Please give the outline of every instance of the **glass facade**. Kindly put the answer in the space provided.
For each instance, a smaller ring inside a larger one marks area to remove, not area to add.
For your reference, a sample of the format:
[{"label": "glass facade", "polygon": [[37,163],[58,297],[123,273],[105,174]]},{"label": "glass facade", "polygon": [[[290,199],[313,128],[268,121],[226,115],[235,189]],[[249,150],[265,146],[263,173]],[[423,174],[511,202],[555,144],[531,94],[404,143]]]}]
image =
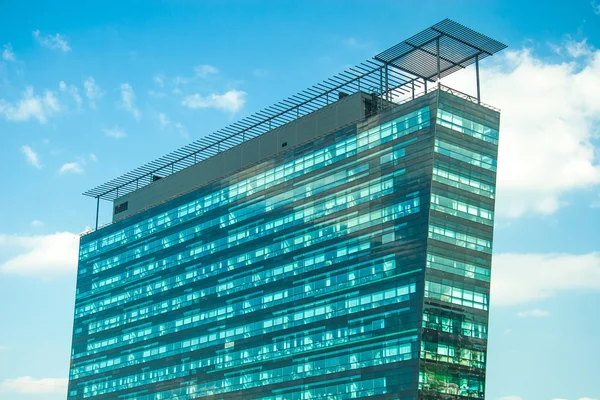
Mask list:
[{"label": "glass facade", "polygon": [[208,397],[222,399],[395,399],[440,398],[441,394],[483,398],[499,114],[449,94],[437,91],[289,150],[235,174],[228,176],[82,237],[80,249],[68,399],[192,399]]},{"label": "glass facade", "polygon": [[436,125],[427,251],[419,376],[420,398],[435,399],[461,396],[484,398],[491,258],[492,249],[499,114],[483,108],[471,106],[446,93],[440,93],[436,116]]}]

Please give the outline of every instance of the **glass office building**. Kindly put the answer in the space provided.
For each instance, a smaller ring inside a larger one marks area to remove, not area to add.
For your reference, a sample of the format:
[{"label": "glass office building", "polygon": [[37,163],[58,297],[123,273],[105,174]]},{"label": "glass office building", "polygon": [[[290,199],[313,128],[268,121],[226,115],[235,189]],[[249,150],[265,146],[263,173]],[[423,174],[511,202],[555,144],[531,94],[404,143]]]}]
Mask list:
[{"label": "glass office building", "polygon": [[[392,67],[398,60],[383,60],[372,72],[381,78],[381,91],[364,91],[358,81],[355,93],[322,89],[328,100],[313,111],[306,103],[296,104],[296,118],[263,120],[264,131],[226,147],[221,134],[214,139],[225,148],[204,156],[194,147],[194,161],[175,170],[172,159],[103,186],[91,196],[114,201],[113,223],[81,237],[68,399],[80,399],[351,399],[484,398],[490,277],[499,121],[499,112],[474,98],[439,85],[439,77],[454,67],[441,62],[451,57],[443,52],[445,37],[467,42],[457,23],[447,20],[429,29],[439,33],[433,77],[396,65],[405,76],[408,98],[399,101],[399,85],[391,85]],[[471,37],[473,48],[494,52]],[[437,79],[438,85],[428,91],[425,82]]]}]

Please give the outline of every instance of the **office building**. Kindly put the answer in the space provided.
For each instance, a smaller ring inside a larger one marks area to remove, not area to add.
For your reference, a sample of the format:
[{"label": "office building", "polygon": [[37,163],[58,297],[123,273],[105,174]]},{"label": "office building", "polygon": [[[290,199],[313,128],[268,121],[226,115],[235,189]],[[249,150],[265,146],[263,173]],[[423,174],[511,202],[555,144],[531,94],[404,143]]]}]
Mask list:
[{"label": "office building", "polygon": [[[250,399],[255,400],[314,399],[397,399],[484,398],[490,279],[499,120],[499,111],[479,101],[479,61],[505,48],[503,44],[447,19],[361,64],[196,142],[85,193],[90,197],[114,202],[113,222],[81,237],[68,399]],[[477,96],[467,95],[441,85],[439,79],[474,64]]]}]

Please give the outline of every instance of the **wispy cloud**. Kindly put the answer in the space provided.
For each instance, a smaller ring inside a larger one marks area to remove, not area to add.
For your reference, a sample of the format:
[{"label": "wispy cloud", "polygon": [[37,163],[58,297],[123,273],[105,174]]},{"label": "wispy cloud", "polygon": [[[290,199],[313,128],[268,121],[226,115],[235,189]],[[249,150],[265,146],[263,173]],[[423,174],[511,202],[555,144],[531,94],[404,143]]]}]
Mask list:
[{"label": "wispy cloud", "polygon": [[345,39],[344,38],[343,43],[346,47],[359,49],[362,48],[368,47],[368,44],[360,40],[355,37],[349,37]]},{"label": "wispy cloud", "polygon": [[69,162],[71,163],[67,163],[63,164],[59,170],[60,175],[61,174],[80,174],[84,173],[84,170],[80,162]]},{"label": "wispy cloud", "polygon": [[182,104],[186,107],[193,109],[204,108],[214,108],[222,111],[226,111],[234,113],[242,109],[245,103],[246,92],[235,90],[230,90],[222,94],[214,94],[204,97],[197,93],[186,97],[183,99]]},{"label": "wispy cloud", "polygon": [[3,60],[11,62],[16,60],[16,58],[12,48],[12,45],[9,43],[4,45],[4,49],[2,53],[2,58]]},{"label": "wispy cloud", "polygon": [[121,128],[117,126],[114,126],[116,127],[104,129],[102,130],[106,136],[119,140],[127,136],[125,131]]},{"label": "wispy cloud", "polygon": [[48,118],[60,111],[61,106],[53,91],[46,90],[42,96],[35,94],[33,87],[27,87],[23,93],[22,98],[15,103],[8,102],[4,99],[0,99],[0,116],[10,121],[27,121],[31,119],[36,119],[41,123],[47,122]]},{"label": "wispy cloud", "polygon": [[8,379],[0,383],[0,393],[27,394],[66,394],[68,382],[68,378],[49,378],[35,379],[29,376],[25,376],[14,379]]},{"label": "wispy cloud", "polygon": [[593,55],[594,51],[594,46],[587,44],[587,38],[582,39],[584,40],[578,41],[572,40],[568,40],[565,45],[566,50],[569,55],[575,58],[578,58],[584,56],[589,56]]},{"label": "wispy cloud", "polygon": [[81,106],[83,100],[82,99],[79,93],[79,89],[74,85],[73,84],[67,85],[64,81],[60,81],[59,83],[59,87],[60,91],[70,94],[71,96],[78,106]]},{"label": "wispy cloud", "polygon": [[190,79],[179,76],[177,76],[172,79],[173,84],[177,86],[181,85],[185,85],[190,81],[188,80]]},{"label": "wispy cloud", "polygon": [[529,310],[526,310],[518,313],[517,315],[522,318],[542,318],[547,317],[551,314],[548,311],[539,309],[533,309]]},{"label": "wispy cloud", "polygon": [[587,38],[585,38],[580,41],[574,40],[570,35],[566,35],[565,39],[561,45],[556,45],[552,43],[549,43],[550,48],[555,52],[560,55],[566,56],[577,59],[577,58],[584,57],[592,56],[595,50],[594,47],[587,42]]},{"label": "wispy cloud", "polygon": [[133,89],[131,85],[127,83],[123,83],[120,87],[121,93],[121,104],[122,108],[130,113],[135,119],[141,119],[141,114],[138,108],[136,107],[135,102],[136,97]]},{"label": "wispy cloud", "polygon": [[591,4],[593,12],[597,15],[600,15],[600,2],[596,1],[592,1],[590,4]]},{"label": "wispy cloud", "polygon": [[148,90],[148,95],[152,97],[157,99],[164,98],[166,97],[166,93],[161,91]]},{"label": "wispy cloud", "polygon": [[41,278],[75,272],[77,264],[79,236],[69,232],[59,232],[54,234],[44,235],[33,235],[29,236],[0,234],[0,249],[10,249],[17,254],[0,263],[0,273],[27,276],[34,278]]},{"label": "wispy cloud", "polygon": [[32,221],[30,225],[35,228],[43,227],[44,225],[45,224],[41,221],[36,219]]},{"label": "wispy cloud", "polygon": [[252,73],[253,75],[258,78],[263,78],[268,76],[269,75],[269,71],[267,69],[261,68],[257,68],[252,71]]},{"label": "wispy cloud", "polygon": [[71,48],[68,42],[66,37],[62,35],[57,33],[53,35],[49,34],[43,36],[39,30],[32,31],[33,36],[40,45],[47,48],[60,51],[64,53],[67,53],[71,51]]},{"label": "wispy cloud", "polygon": [[491,300],[495,305],[504,305],[525,304],[530,302],[552,297],[562,292],[575,291],[600,291],[600,253],[576,254],[556,254],[499,254],[494,256],[493,263],[493,280]]},{"label": "wispy cloud", "polygon": [[186,127],[182,124],[180,122],[176,122],[174,125],[177,130],[181,136],[185,138],[185,139],[189,139],[190,136],[188,131]]},{"label": "wispy cloud", "polygon": [[210,65],[199,65],[194,68],[195,75],[203,79],[208,77],[210,75],[218,74],[219,70],[215,67]]},{"label": "wispy cloud", "polygon": [[163,128],[168,126],[170,123],[170,121],[167,115],[161,112],[159,114],[158,112],[158,117],[160,124]]},{"label": "wispy cloud", "polygon": [[162,88],[165,87],[168,82],[175,86],[185,86],[189,84],[196,83],[199,81],[207,79],[211,76],[215,76],[220,73],[219,69],[211,65],[207,64],[201,64],[203,65],[198,65],[193,68],[194,74],[191,76],[184,76],[178,75],[168,79],[162,74],[154,76],[154,80],[157,85]]},{"label": "wispy cloud", "polygon": [[39,169],[43,167],[42,166],[38,155],[29,145],[25,145],[21,147],[21,151],[25,156],[28,163],[33,166]]},{"label": "wispy cloud", "polygon": [[172,122],[169,118],[165,113],[159,112],[157,116],[157,117],[162,128],[174,127],[175,130],[183,137],[187,139],[189,138],[189,134],[185,126],[180,122]]},{"label": "wispy cloud", "polygon": [[90,108],[95,109],[96,107],[96,100],[97,100],[104,96],[105,93],[95,81],[94,77],[90,77],[84,81],[85,94],[88,99],[90,103]]},{"label": "wispy cloud", "polygon": [[157,74],[159,75],[155,75],[153,79],[156,84],[160,87],[164,87],[165,81],[165,76],[162,74]]},{"label": "wispy cloud", "polygon": [[88,157],[89,159],[89,161],[93,162],[97,162],[98,160],[97,156],[93,153],[90,153]]}]

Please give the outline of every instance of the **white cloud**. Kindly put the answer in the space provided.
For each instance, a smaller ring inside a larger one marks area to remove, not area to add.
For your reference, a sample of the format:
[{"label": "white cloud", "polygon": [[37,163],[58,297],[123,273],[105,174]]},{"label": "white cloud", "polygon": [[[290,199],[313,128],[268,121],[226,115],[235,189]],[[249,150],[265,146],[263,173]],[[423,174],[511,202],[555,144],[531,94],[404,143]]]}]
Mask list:
[{"label": "white cloud", "polygon": [[45,123],[51,115],[53,115],[60,111],[61,107],[53,91],[46,90],[43,96],[35,94],[33,87],[27,87],[23,93],[22,98],[13,104],[4,99],[0,99],[0,115],[10,121],[27,121],[31,119],[36,119],[41,123]]},{"label": "white cloud", "polygon": [[81,105],[83,100],[82,99],[79,93],[79,89],[74,85],[73,84],[67,85],[64,81],[60,81],[59,84],[59,89],[63,92],[65,92],[71,95],[73,99],[77,104],[79,106]]},{"label": "white cloud", "polygon": [[8,379],[0,383],[0,393],[29,394],[67,394],[68,378],[49,378],[35,379],[29,376],[12,379]]},{"label": "white cloud", "polygon": [[111,137],[118,140],[123,138],[127,136],[124,130],[117,126],[114,126],[116,127],[105,129],[103,129],[103,132],[109,137]]},{"label": "white cloud", "polygon": [[59,170],[60,175],[61,174],[69,174],[67,173],[76,174],[82,174],[84,171],[81,164],[78,162],[69,162],[71,163],[67,163],[63,164]]},{"label": "white cloud", "polygon": [[539,309],[530,309],[532,310],[528,310],[520,312],[519,311],[517,315],[522,318],[542,318],[547,317],[551,314],[548,311]]},{"label": "white cloud", "polygon": [[33,166],[39,169],[43,167],[42,166],[38,155],[30,146],[26,145],[25,145],[21,147],[21,150],[24,154],[28,163]]},{"label": "white cloud", "polygon": [[35,219],[37,220],[33,220],[30,225],[35,228],[41,227],[45,225],[44,224],[42,221]]},{"label": "white cloud", "polygon": [[85,94],[88,99],[90,103],[90,108],[95,109],[96,107],[96,100],[100,99],[105,93],[95,81],[94,77],[90,77],[84,81]]},{"label": "white cloud", "polygon": [[219,71],[216,67],[209,65],[199,65],[194,68],[194,69],[196,76],[197,76],[204,79],[210,75],[217,74],[219,73]]},{"label": "white cloud", "polygon": [[[498,188],[497,211],[500,216],[519,217],[526,214],[552,214],[565,204],[564,195],[568,192],[600,184],[600,163],[593,145],[594,128],[600,121],[600,61],[600,51],[596,50],[588,57],[559,62],[543,61],[527,49],[516,51],[508,51],[489,61],[491,65],[481,69],[482,100],[502,109],[498,166]],[[470,70],[445,79],[443,83],[469,93],[475,93],[474,71]],[[578,55],[582,52],[576,46],[570,50],[570,56]]]},{"label": "white cloud", "polygon": [[167,127],[170,123],[170,121],[167,115],[163,113],[158,113],[158,118],[160,123],[162,127]]},{"label": "white cloud", "polygon": [[592,1],[591,4],[593,11],[596,15],[600,15],[600,2],[594,1]]},{"label": "white cloud", "polygon": [[120,87],[121,91],[121,97],[122,101],[121,106],[127,111],[136,119],[140,119],[141,115],[140,111],[137,108],[135,104],[135,99],[136,97],[133,89],[131,85],[127,83],[123,83]]},{"label": "white cloud", "polygon": [[0,263],[0,273],[40,278],[74,272],[77,268],[79,235],[68,232],[58,232],[53,234],[25,236],[0,234],[0,248],[2,253],[11,252],[17,253]]},{"label": "white cloud", "polygon": [[89,160],[93,162],[97,162],[98,160],[97,156],[94,153],[90,153],[88,157],[89,157]]},{"label": "white cloud", "polygon": [[16,60],[15,55],[13,51],[12,46],[10,43],[4,45],[4,49],[2,53],[2,59],[6,61],[10,61],[11,62]]},{"label": "white cloud", "polygon": [[502,254],[494,255],[493,262],[491,303],[498,305],[512,305],[526,303],[551,297],[561,292],[570,291],[600,291],[600,253],[578,254],[556,254]]},{"label": "white cloud", "polygon": [[200,94],[196,94],[185,97],[181,104],[191,109],[204,108],[213,108],[224,111],[228,111],[234,113],[240,110],[245,105],[246,92],[235,90],[229,90],[228,92],[221,94],[212,94],[206,97],[201,96]]},{"label": "white cloud", "polygon": [[33,36],[40,45],[44,47],[48,48],[52,50],[58,50],[64,53],[70,52],[71,48],[67,40],[64,36],[60,34],[48,35],[42,35],[38,29],[32,32]]}]

